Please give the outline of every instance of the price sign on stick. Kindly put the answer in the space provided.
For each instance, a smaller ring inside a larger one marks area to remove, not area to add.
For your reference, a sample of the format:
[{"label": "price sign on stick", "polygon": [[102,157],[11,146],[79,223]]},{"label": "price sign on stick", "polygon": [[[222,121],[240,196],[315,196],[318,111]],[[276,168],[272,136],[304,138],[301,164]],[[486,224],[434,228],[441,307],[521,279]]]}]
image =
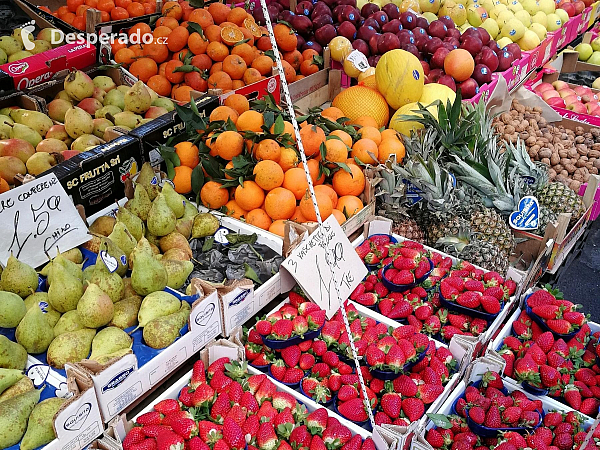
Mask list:
[{"label": "price sign on stick", "polygon": [[[307,238],[296,247],[290,256],[282,263],[286,270],[293,276],[304,291],[315,303],[325,310],[330,319],[340,306],[340,301],[346,300],[352,292],[367,274],[367,269],[352,246],[342,229],[333,215],[332,215]],[[339,294],[336,290],[334,283],[338,284]]]},{"label": "price sign on stick", "polygon": [[85,224],[55,175],[49,174],[4,193],[0,198],[0,262],[5,265],[11,253],[20,261],[36,267],[49,260],[47,255],[53,256],[57,254],[57,250],[66,251],[91,239]]}]

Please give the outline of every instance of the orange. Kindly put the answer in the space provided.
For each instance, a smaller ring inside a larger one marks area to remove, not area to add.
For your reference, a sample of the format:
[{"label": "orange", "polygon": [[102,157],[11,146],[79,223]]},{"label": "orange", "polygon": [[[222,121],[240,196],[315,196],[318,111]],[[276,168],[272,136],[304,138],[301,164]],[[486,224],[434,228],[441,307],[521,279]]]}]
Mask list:
[{"label": "orange", "polygon": [[168,49],[172,52],[177,52],[181,50],[187,46],[188,39],[189,37],[189,33],[186,27],[180,26],[172,30],[168,37],[167,44]]},{"label": "orange", "polygon": [[199,33],[193,33],[189,36],[187,45],[189,49],[194,55],[198,55],[206,53],[209,43],[209,41],[201,36]]},{"label": "orange", "polygon": [[284,53],[283,58],[286,61],[293,67],[296,72],[300,69],[300,65],[303,61],[302,54],[296,49],[292,50],[292,51]]},{"label": "orange", "polygon": [[202,71],[205,70],[209,70],[212,66],[212,61],[208,55],[204,54],[199,54],[195,56],[194,56],[191,61],[191,65],[195,66],[196,67]]},{"label": "orange", "polygon": [[333,130],[335,131],[331,132],[329,136],[336,136],[342,140],[340,141],[344,143],[344,144],[350,148],[352,147],[352,139],[350,135],[344,131],[342,130]]},{"label": "orange", "polygon": [[69,12],[62,17],[63,18],[61,19],[70,24],[74,24],[73,23],[76,18],[75,14]]},{"label": "orange", "polygon": [[[333,208],[331,198],[325,193],[320,192],[318,193],[314,192],[322,222],[325,220],[331,215]],[[300,208],[302,213],[306,219],[313,222],[317,221],[317,217],[312,198],[309,192],[306,192],[302,199],[300,201]]]},{"label": "orange", "polygon": [[281,154],[278,163],[282,168],[284,172],[288,171],[288,170],[297,166],[299,159],[298,155],[295,149],[290,147],[287,148],[282,146],[281,150]]},{"label": "orange", "polygon": [[356,214],[361,211],[364,205],[362,201],[356,196],[351,195],[347,195],[339,198],[336,209],[342,212],[346,217],[350,217]]},{"label": "orange", "polygon": [[265,200],[265,194],[262,188],[258,184],[253,181],[246,180],[243,184],[238,186],[235,191],[235,199],[239,206],[246,210],[259,209]]},{"label": "orange", "polygon": [[198,24],[203,28],[201,29],[205,29],[210,25],[214,24],[213,18],[209,12],[205,9],[201,8],[198,8],[191,12],[188,18],[188,22],[193,22]]},{"label": "orange", "polygon": [[237,129],[240,131],[252,131],[258,133],[263,132],[262,128],[264,121],[263,115],[256,111],[252,110],[248,110],[240,115],[236,124]]},{"label": "orange", "polygon": [[358,158],[362,163],[367,164],[376,164],[378,160],[378,149],[377,144],[373,141],[369,139],[360,139],[354,144],[352,148],[351,155],[354,158]]},{"label": "orange", "polygon": [[314,186],[315,193],[319,192],[327,194],[330,198],[331,199],[333,208],[336,208],[338,201],[338,196],[334,189],[331,186],[327,185],[316,185],[318,186]]},{"label": "orange", "polygon": [[166,26],[173,30],[179,26],[179,24],[178,20],[173,17],[160,17],[156,22],[155,26],[157,27],[162,26]]},{"label": "orange", "polygon": [[156,38],[161,37],[165,37],[169,36],[172,31],[171,27],[165,26],[157,26],[152,33],[153,37]]},{"label": "orange", "polygon": [[358,196],[364,191],[365,183],[365,178],[362,169],[355,164],[348,164],[351,173],[347,172],[343,169],[339,169],[334,175],[332,179],[332,185],[338,196],[351,195]]},{"label": "orange", "polygon": [[320,149],[320,145],[326,141],[326,137],[324,131],[319,126],[314,125],[304,127],[300,131],[300,137],[301,137],[305,155],[308,157],[319,154]]},{"label": "orange", "polygon": [[285,221],[283,220],[275,220],[271,225],[268,230],[270,232],[279,236],[284,237],[285,231]]},{"label": "orange", "polygon": [[232,46],[236,44],[244,39],[244,35],[240,29],[236,26],[223,26],[221,30],[221,38],[224,43],[230,46]]},{"label": "orange", "polygon": [[101,11],[103,11],[109,13],[115,8],[115,3],[111,0],[98,0],[98,2],[96,8]]},{"label": "orange", "polygon": [[319,70],[319,66],[312,60],[305,60],[301,62],[299,69],[300,69],[300,73],[304,76],[308,76],[318,72]]},{"label": "orange", "polygon": [[234,200],[229,200],[224,206],[226,209],[226,215],[239,219],[247,214],[247,211],[240,207],[236,201]]},{"label": "orange", "polygon": [[[214,145],[219,157],[229,161],[238,156],[242,153],[244,141],[242,136],[237,131],[224,131],[218,136]],[[253,208],[244,208],[248,210]]]},{"label": "orange", "polygon": [[[313,185],[319,185],[324,183],[325,177],[323,173],[318,160],[316,159],[308,159],[307,163],[309,171]],[[303,163],[300,163],[298,167],[304,169]],[[319,176],[320,173],[320,178]]]},{"label": "orange", "polygon": [[223,3],[215,2],[210,4],[207,8],[213,19],[216,24],[220,24],[227,20],[227,16],[231,9]]},{"label": "orange", "polygon": [[379,146],[378,151],[378,157],[379,161],[383,163],[389,159],[392,154],[396,154],[396,160],[399,164],[405,156],[405,148],[402,142],[395,138],[388,138],[383,140]]},{"label": "orange", "polygon": [[168,1],[163,4],[162,11],[161,11],[163,16],[176,18],[176,20],[180,20],[183,14],[182,6],[176,1]]},{"label": "orange", "polygon": [[[286,121],[284,121],[284,129],[282,133],[279,134],[289,134],[291,139],[294,141],[296,140],[293,126],[290,122]],[[275,124],[273,124],[270,129],[270,133],[275,134]]]},{"label": "orange", "polygon": [[121,63],[127,66],[133,62],[134,60],[135,55],[134,51],[128,48],[125,48],[118,50],[114,55],[115,62],[120,63]]},{"label": "orange", "polygon": [[175,145],[176,154],[177,154],[180,160],[181,165],[189,167],[193,169],[198,165],[199,161],[199,152],[198,147],[190,142],[184,141],[186,142],[181,142]]},{"label": "orange", "polygon": [[281,149],[278,142],[274,140],[270,139],[265,139],[259,143],[255,151],[255,157],[259,160],[270,160],[276,162],[278,161],[281,155]]},{"label": "orange", "polygon": [[70,12],[68,6],[65,5],[58,8],[57,13],[58,17],[61,18],[63,17]]},{"label": "orange", "polygon": [[9,190],[10,188],[8,182],[2,178],[0,178],[0,194],[5,192]]},{"label": "orange", "polygon": [[396,130],[390,129],[386,129],[381,132],[381,137],[382,141],[386,139],[390,138],[398,140],[402,140],[400,135]]},{"label": "orange", "polygon": [[283,187],[278,187],[270,191],[269,191],[265,199],[265,208],[266,212],[273,220],[288,219],[292,217],[296,209],[296,198],[293,192]]},{"label": "orange", "polygon": [[77,16],[75,17],[74,17],[71,23],[73,26],[81,30],[85,30],[86,22],[86,18],[83,16]]},{"label": "orange", "polygon": [[264,160],[258,162],[254,168],[253,173],[255,177],[254,181],[265,191],[270,191],[282,185],[284,178],[284,174],[283,170],[279,164],[270,160]]},{"label": "orange", "polygon": [[244,21],[244,20],[248,18],[248,14],[245,9],[244,9],[240,7],[236,7],[232,9],[231,9],[227,16],[227,21],[234,23],[239,26],[243,25]]},{"label": "orange", "polygon": [[151,33],[152,31],[149,25],[145,23],[141,22],[134,25],[129,29],[128,33],[128,37],[130,38],[134,35],[140,36],[140,40],[144,34]]},{"label": "orange", "polygon": [[328,107],[321,112],[321,116],[325,117],[335,122],[336,121],[344,116],[343,112],[338,108],[334,107]]},{"label": "orange", "polygon": [[349,123],[356,126],[357,127],[369,126],[373,127],[378,128],[378,124],[376,120],[372,117],[368,116],[360,116],[355,119],[350,121]]},{"label": "orange", "polygon": [[273,26],[273,32],[277,43],[279,47],[282,51],[288,52],[296,49],[297,45],[297,38],[294,32],[287,26],[283,24],[277,24]]},{"label": "orange", "polygon": [[272,223],[272,220],[266,212],[260,208],[252,210],[245,214],[246,223],[255,226],[264,230],[268,230]]},{"label": "orange", "polygon": [[219,120],[226,121],[230,118],[234,124],[237,122],[238,117],[238,113],[232,108],[228,106],[219,106],[212,111],[209,117],[210,122]]},{"label": "orange", "polygon": [[301,211],[301,210],[300,206],[297,206],[295,211],[293,215],[289,220],[300,223],[303,223],[308,221],[304,216]]},{"label": "orange", "polygon": [[261,75],[265,76],[271,74],[273,69],[273,61],[270,57],[265,55],[261,55],[252,61],[251,67],[257,69]]},{"label": "orange", "polygon": [[165,69],[165,76],[171,83],[175,84],[183,82],[185,74],[184,72],[174,72],[175,69],[183,66],[183,62],[176,60],[172,60],[167,62]]},{"label": "orange", "polygon": [[263,78],[258,70],[253,68],[248,68],[244,73],[243,78],[244,84],[249,85],[255,83],[259,81]]},{"label": "orange", "polygon": [[[90,6],[83,4],[77,8],[76,15],[81,17],[85,15],[86,15],[86,10],[90,8]],[[125,46],[126,44],[122,42],[119,42],[117,41],[119,44]],[[114,44],[111,44],[111,51],[114,47]],[[119,48],[123,48],[125,47],[121,47]]]},{"label": "orange", "polygon": [[243,59],[247,67],[251,65],[255,58],[256,54],[255,50],[247,43],[243,43],[233,47],[230,54],[239,56]]},{"label": "orange", "polygon": [[221,35],[221,27],[217,25],[210,25],[204,30],[204,34],[205,38],[209,40],[209,42],[222,42]]},{"label": "orange", "polygon": [[179,102],[183,102],[187,103],[191,101],[191,91],[194,91],[191,87],[183,85],[182,85],[178,87],[174,91],[173,99]]},{"label": "orange", "polygon": [[110,13],[109,13],[105,11],[101,11],[101,22],[106,22],[110,21]]},{"label": "orange", "polygon": [[[348,148],[345,143],[341,140],[335,138],[329,139],[325,142],[326,151],[325,156],[326,161],[334,163],[334,162],[343,163],[347,159],[348,155]],[[330,167],[335,167],[335,165],[331,163]]]},{"label": "orange", "polygon": [[167,97],[171,95],[172,86],[168,79],[164,76],[160,75],[153,75],[147,82],[146,84],[159,95]]},{"label": "orange", "polygon": [[77,11],[78,7],[84,4],[84,0],[67,0],[67,7],[70,12],[74,13]]},{"label": "orange", "polygon": [[319,56],[319,54],[316,50],[312,49],[307,49],[302,52],[303,61],[304,60],[311,60],[313,57],[318,56]]},{"label": "orange", "polygon": [[381,144],[382,139],[381,134],[377,128],[369,126],[364,126],[358,130],[359,136],[363,139],[369,139],[373,141],[377,145]]},{"label": "orange", "polygon": [[235,110],[239,115],[249,110],[249,103],[246,97],[240,94],[233,94],[225,98],[224,105],[229,107]]},{"label": "orange", "polygon": [[208,208],[213,209],[218,209],[225,205],[229,200],[229,196],[227,188],[222,188],[221,184],[214,181],[209,181],[205,183],[200,192],[200,197],[203,205]]},{"label": "orange", "polygon": [[343,213],[340,211],[336,209],[333,209],[332,214],[336,219],[341,226],[347,220]]},{"label": "orange", "polygon": [[114,20],[123,20],[129,18],[129,15],[126,9],[121,7],[116,7],[111,10],[111,19]]},{"label": "orange", "polygon": [[461,82],[466,80],[471,77],[475,65],[473,57],[467,50],[461,49],[455,49],[449,52],[444,60],[444,71],[449,75],[453,77],[456,81]]},{"label": "orange", "polygon": [[175,176],[172,181],[174,182],[176,192],[182,194],[186,194],[192,191],[191,180],[192,173],[193,169],[189,167],[185,166],[179,166],[174,168]]},{"label": "orange", "polygon": [[259,38],[262,36],[262,32],[259,26],[258,26],[253,18],[249,16],[249,17],[244,20],[243,26],[242,30],[248,30],[253,37],[255,38]]},{"label": "orange", "polygon": [[126,9],[130,17],[139,17],[143,15],[145,15],[145,9],[143,5],[137,2],[132,2],[132,3],[128,5]]},{"label": "orange", "polygon": [[262,37],[258,38],[256,42],[256,46],[258,50],[265,51],[270,50],[273,48],[272,47],[269,36],[263,35]]},{"label": "orange", "polygon": [[283,187],[290,190],[294,195],[297,200],[300,200],[303,196],[308,188],[308,183],[304,169],[297,167],[289,169],[285,173],[284,178]]},{"label": "orange", "polygon": [[281,61],[284,71],[284,75],[287,82],[290,83],[294,82],[296,77],[296,72],[292,66],[287,61],[283,60]]},{"label": "orange", "polygon": [[232,81],[230,76],[224,72],[220,71],[211,75],[208,79],[208,89],[220,89],[224,91],[232,90]]},{"label": "orange", "polygon": [[236,55],[228,55],[223,61],[223,71],[229,75],[232,79],[236,79],[238,80],[242,78],[247,67],[245,62],[240,56]]},{"label": "orange", "polygon": [[223,43],[219,42],[210,42],[206,48],[206,53],[213,61],[218,62],[222,62],[229,55],[229,51],[227,47]]},{"label": "orange", "polygon": [[143,55],[152,59],[159,63],[166,61],[169,57],[169,52],[168,48],[165,44],[161,44],[153,42],[153,43],[143,45]]},{"label": "orange", "polygon": [[218,63],[213,63],[212,67],[210,69],[209,74],[211,75],[217,72],[222,72],[222,62],[216,62]]},{"label": "orange", "polygon": [[129,70],[131,74],[145,83],[149,80],[150,77],[158,73],[158,67],[156,61],[150,58],[145,57],[135,60],[130,66]]}]

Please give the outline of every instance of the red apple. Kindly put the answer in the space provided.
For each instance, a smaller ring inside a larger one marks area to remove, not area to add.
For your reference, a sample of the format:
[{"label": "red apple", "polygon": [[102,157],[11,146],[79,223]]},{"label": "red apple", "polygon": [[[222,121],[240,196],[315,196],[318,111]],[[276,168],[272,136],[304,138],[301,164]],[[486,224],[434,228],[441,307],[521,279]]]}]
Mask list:
[{"label": "red apple", "polygon": [[577,95],[581,96],[582,97],[585,95],[589,95],[591,96],[593,94],[590,88],[585,86],[575,86],[573,89]]},{"label": "red apple", "polygon": [[569,87],[568,83],[558,80],[552,83],[552,86],[558,91]]},{"label": "red apple", "polygon": [[581,96],[582,102],[586,103],[587,104],[591,102],[592,103],[596,102],[598,101],[598,97],[596,94],[592,93],[590,94],[586,94]]},{"label": "red apple", "polygon": [[431,83],[437,83],[442,76],[445,76],[444,73],[443,69],[431,69],[427,80]]},{"label": "red apple", "polygon": [[553,107],[565,108],[566,106],[563,99],[559,97],[551,97],[553,98],[548,98],[547,103],[549,105]]},{"label": "red apple", "polygon": [[445,58],[450,52],[448,49],[444,47],[439,47],[432,56],[430,60],[431,67],[434,68],[443,68]]},{"label": "red apple", "polygon": [[543,100],[547,102],[550,98],[561,98],[562,101],[562,98],[557,91],[551,90],[547,90],[542,93],[542,96]]},{"label": "red apple", "polygon": [[467,99],[474,97],[479,91],[479,87],[477,83],[473,78],[469,78],[458,85],[461,90],[462,98]]},{"label": "red apple", "polygon": [[497,53],[497,54],[499,62],[498,68],[497,70],[502,72],[510,68],[514,60],[514,57],[512,53],[506,50],[504,50]]},{"label": "red apple", "polygon": [[574,102],[576,103],[567,104],[567,109],[577,113],[583,114],[587,113],[587,110],[584,104],[580,102]]},{"label": "red apple", "polygon": [[575,8],[575,14],[581,14],[585,8],[586,6],[584,2],[580,0],[573,2],[573,4]]},{"label": "red apple", "polygon": [[535,92],[539,95],[544,92],[548,90],[554,90],[554,87],[549,83],[542,82],[534,88]]},{"label": "red apple", "polygon": [[429,24],[428,31],[431,36],[441,38],[439,39],[443,39],[445,38],[448,31],[447,27],[442,21],[438,20],[434,20]]},{"label": "red apple", "polygon": [[559,95],[563,98],[565,98],[569,96],[577,96],[577,95],[573,89],[567,88],[565,89],[558,90]]},{"label": "red apple", "polygon": [[483,64],[487,66],[492,73],[498,68],[499,61],[497,55],[493,51],[493,50],[486,46],[483,46],[480,52],[476,55],[475,60],[475,64]]},{"label": "red apple", "polygon": [[426,78],[428,76],[430,72],[430,68],[429,64],[425,61],[420,61],[423,68],[423,72]]},{"label": "red apple", "polygon": [[472,76],[479,86],[481,86],[486,83],[489,83],[492,79],[492,72],[486,65],[482,64],[477,64],[474,69]]},{"label": "red apple", "polygon": [[438,79],[437,83],[445,85],[452,89],[454,91],[456,91],[456,85],[455,81],[451,76],[447,75],[443,75]]}]

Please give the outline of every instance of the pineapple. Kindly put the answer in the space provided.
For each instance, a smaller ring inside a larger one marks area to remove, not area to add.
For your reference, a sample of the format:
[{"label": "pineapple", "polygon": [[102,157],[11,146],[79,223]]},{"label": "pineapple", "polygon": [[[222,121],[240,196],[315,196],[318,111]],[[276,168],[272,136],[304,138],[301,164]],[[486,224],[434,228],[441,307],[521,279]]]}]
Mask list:
[{"label": "pineapple", "polygon": [[585,213],[586,209],[581,197],[568,187],[560,182],[552,182],[541,188],[536,193],[540,205],[549,209],[556,214],[567,213],[572,213],[570,225],[573,225]]},{"label": "pineapple", "polygon": [[425,242],[425,233],[419,226],[415,220],[411,218],[403,204],[406,200],[404,190],[405,186],[399,173],[382,165],[380,175],[383,178],[377,186],[376,198],[379,210],[378,214],[393,220],[392,233],[397,234],[411,240],[419,242]]}]

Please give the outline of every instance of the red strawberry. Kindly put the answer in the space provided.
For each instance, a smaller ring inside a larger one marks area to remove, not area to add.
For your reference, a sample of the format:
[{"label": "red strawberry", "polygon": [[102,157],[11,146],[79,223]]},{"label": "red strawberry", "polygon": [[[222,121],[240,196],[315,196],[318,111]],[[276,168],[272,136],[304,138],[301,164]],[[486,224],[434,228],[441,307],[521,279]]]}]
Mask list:
[{"label": "red strawberry", "polygon": [[168,430],[164,430],[156,437],[157,446],[157,450],[184,450],[184,439],[172,431]]},{"label": "red strawberry", "polygon": [[292,345],[281,350],[281,355],[285,363],[289,367],[295,367],[299,363],[301,352],[297,345]]},{"label": "red strawberry", "polygon": [[286,340],[290,338],[292,334],[293,330],[293,325],[291,320],[286,319],[282,319],[275,322],[272,327],[271,334],[274,339],[281,340]]},{"label": "red strawberry", "polygon": [[245,437],[244,436],[244,432],[240,426],[231,418],[227,417],[224,421],[223,426],[223,437],[226,442],[230,448],[240,450],[244,449],[246,445]]},{"label": "red strawberry", "polygon": [[313,367],[315,363],[315,356],[309,353],[302,353],[299,360],[299,365],[300,369],[305,370],[309,370]]},{"label": "red strawberry", "polygon": [[470,279],[466,279],[464,285],[466,290],[470,291],[474,291],[482,293],[485,291],[485,286],[484,288],[483,282],[476,280]]},{"label": "red strawberry", "polygon": [[428,443],[435,449],[441,448],[445,445],[445,441],[443,436],[442,435],[437,429],[433,428],[429,430],[428,431],[425,438]]},{"label": "red strawberry", "polygon": [[402,402],[402,410],[409,420],[410,422],[414,422],[418,420],[423,416],[425,409],[423,402],[417,398],[405,398]]},{"label": "red strawberry", "polygon": [[572,385],[567,385],[563,392],[563,396],[569,406],[576,410],[580,410],[582,400],[581,395],[578,388]]},{"label": "red strawberry", "polygon": [[348,428],[339,424],[335,424],[337,425],[330,426],[324,431],[322,436],[323,440],[327,446],[331,449],[335,449],[339,448],[347,442],[352,438],[352,434]]},{"label": "red strawberry", "polygon": [[566,320],[562,319],[551,319],[546,322],[549,328],[553,331],[558,334],[568,334],[571,330],[572,325]]},{"label": "red strawberry", "polygon": [[395,284],[400,285],[405,285],[412,284],[414,281],[414,277],[413,273],[408,270],[400,270],[395,276],[393,280],[391,281]]},{"label": "red strawberry", "polygon": [[483,424],[485,420],[485,413],[484,409],[478,406],[474,406],[474,407],[469,408],[468,412],[469,416],[469,418],[478,424]]},{"label": "red strawberry", "polygon": [[511,406],[506,408],[505,408],[502,414],[502,420],[506,423],[512,425],[516,425],[519,420],[521,416],[522,410],[519,406]]},{"label": "red strawberry", "polygon": [[540,376],[543,386],[550,388],[557,386],[560,380],[560,374],[558,370],[550,366],[546,365],[542,365],[540,368]]},{"label": "red strawberry", "polygon": [[531,354],[527,353],[524,357],[516,361],[515,367],[514,374],[517,380],[522,381],[527,381],[532,384],[537,385],[541,382],[539,372],[539,368],[537,363],[532,358]]},{"label": "red strawberry", "polygon": [[178,399],[182,404],[188,407],[193,406],[192,401],[192,395],[191,388],[187,386],[180,391],[180,393]]},{"label": "red strawberry", "polygon": [[486,312],[490,314],[496,314],[500,312],[501,306],[499,300],[495,297],[483,295],[480,300],[482,308]]},{"label": "red strawberry", "polygon": [[549,304],[553,304],[556,299],[554,295],[547,291],[543,289],[537,291],[530,295],[527,299],[527,305],[531,308],[538,306]]},{"label": "red strawberry", "polygon": [[308,415],[305,422],[308,429],[312,434],[321,434],[325,430],[327,426],[328,414],[326,408],[319,408],[314,411]]},{"label": "red strawberry", "polygon": [[466,291],[466,292],[459,294],[457,298],[456,297],[456,302],[460,305],[469,308],[474,309],[480,306],[480,301],[482,296],[475,291]]},{"label": "red strawberry", "polygon": [[197,436],[195,436],[190,440],[188,444],[189,446],[189,450],[210,450],[210,448],[206,443],[202,441],[202,439]]},{"label": "red strawberry", "polygon": [[367,349],[365,355],[368,366],[376,367],[380,366],[385,363],[386,356],[384,352],[375,345],[370,345]]},{"label": "red strawberry", "polygon": [[257,445],[260,450],[275,450],[278,445],[277,437],[273,426],[270,422],[266,422],[261,424],[258,432],[256,436],[256,441]]},{"label": "red strawberry", "polygon": [[385,357],[385,364],[389,366],[391,370],[397,373],[402,370],[404,365],[406,362],[405,355],[402,349],[399,345],[392,345]]},{"label": "red strawberry", "polygon": [[422,279],[431,268],[431,265],[429,261],[430,260],[424,259],[419,262],[419,263],[414,272],[416,278],[418,279]]},{"label": "red strawberry", "polygon": [[303,337],[304,335],[308,330],[308,323],[306,318],[300,315],[298,315],[292,320],[293,334],[297,336]]},{"label": "red strawberry", "polygon": [[152,438],[148,438],[138,443],[132,444],[130,448],[132,450],[156,450],[157,448],[157,444],[156,439]]},{"label": "red strawberry", "polygon": [[149,425],[160,425],[162,419],[162,415],[157,411],[153,411],[140,415],[136,420],[137,424],[144,426]]},{"label": "red strawberry", "polygon": [[193,419],[187,418],[176,420],[171,423],[172,430],[186,440],[190,439],[198,433],[198,429],[196,423]]},{"label": "red strawberry", "polygon": [[362,399],[358,398],[355,398],[348,401],[338,404],[338,410],[341,415],[354,422],[362,422],[368,419],[368,416],[365,410],[364,404]]},{"label": "red strawberry", "polygon": [[358,303],[365,306],[372,306],[376,305],[378,300],[378,295],[375,293],[371,292],[367,292],[357,296],[355,300]]},{"label": "red strawberry", "polygon": [[532,308],[532,312],[538,316],[546,320],[559,318],[560,314],[560,310],[559,306],[547,304],[538,306]]},{"label": "red strawberry", "polygon": [[402,404],[402,400],[400,395],[396,393],[385,393],[381,399],[381,407],[386,414],[390,417],[394,419],[400,416]]},{"label": "red strawberry", "polygon": [[583,313],[570,311],[572,312],[566,312],[563,314],[563,318],[572,324],[580,327],[584,324],[586,320],[586,316]]},{"label": "red strawberry", "polygon": [[313,311],[306,316],[309,326],[310,329],[313,330],[319,329],[324,323],[326,318],[324,310],[320,310],[316,311]]},{"label": "red strawberry", "polygon": [[142,442],[146,437],[142,430],[142,427],[133,427],[123,440],[122,445],[124,450],[130,450],[131,446],[138,443]]},{"label": "red strawberry", "polygon": [[491,428],[498,428],[502,427],[502,423],[500,411],[497,406],[491,406],[487,412],[485,416],[484,426]]},{"label": "red strawberry", "polygon": [[338,393],[338,399],[342,402],[344,402],[359,397],[358,391],[356,387],[352,385],[342,385]]},{"label": "red strawberry", "polygon": [[272,323],[266,320],[261,320],[256,323],[255,328],[258,333],[263,336],[267,336],[271,334],[272,328]]}]

